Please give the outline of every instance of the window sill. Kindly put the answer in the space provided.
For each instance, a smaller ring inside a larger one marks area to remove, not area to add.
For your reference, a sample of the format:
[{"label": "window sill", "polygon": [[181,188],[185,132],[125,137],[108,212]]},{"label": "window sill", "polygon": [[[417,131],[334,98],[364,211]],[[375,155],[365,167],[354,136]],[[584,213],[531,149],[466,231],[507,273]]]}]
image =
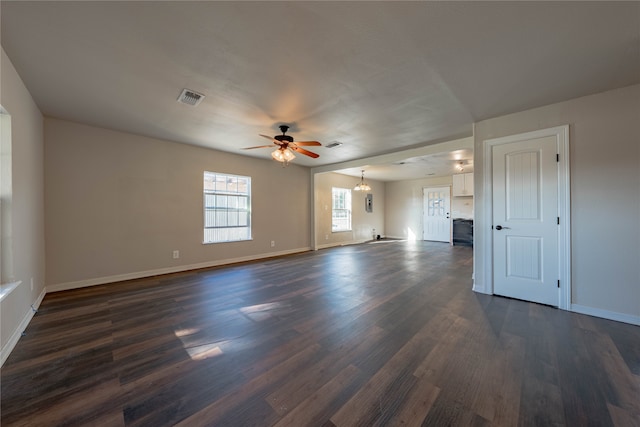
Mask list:
[{"label": "window sill", "polygon": [[14,281],[16,282],[11,282],[3,284],[0,285],[0,301],[4,300],[12,291],[20,285],[21,281]]},{"label": "window sill", "polygon": [[227,241],[211,242],[202,242],[203,245],[209,245],[225,243],[233,243],[240,242],[253,241],[253,239],[251,238],[250,239],[234,240]]}]

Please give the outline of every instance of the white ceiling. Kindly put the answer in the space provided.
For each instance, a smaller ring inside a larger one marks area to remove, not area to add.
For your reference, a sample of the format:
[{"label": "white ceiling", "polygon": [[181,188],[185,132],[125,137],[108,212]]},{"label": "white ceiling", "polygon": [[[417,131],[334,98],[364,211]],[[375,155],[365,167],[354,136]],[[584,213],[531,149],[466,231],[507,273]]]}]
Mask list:
[{"label": "white ceiling", "polygon": [[[278,134],[278,124],[290,124],[294,139],[344,143],[339,148],[312,147],[321,157],[315,160],[298,155],[295,162],[308,166],[319,166],[393,152],[471,135],[473,122],[640,82],[640,2],[257,2],[19,2],[1,1],[1,43],[44,115],[246,155],[269,158],[270,149],[243,151],[242,147],[264,144],[258,133]],[[207,95],[199,106],[191,107],[175,102],[184,87]],[[426,167],[436,169],[434,154],[418,159],[406,159],[424,174]]]},{"label": "white ceiling", "polygon": [[334,172],[352,176],[361,177],[364,170],[365,182],[369,179],[384,181],[396,181],[445,176],[451,175],[457,173],[473,173],[473,149],[469,148],[462,148],[451,151],[444,151],[433,154],[405,158],[391,162],[386,162],[379,164],[370,164],[366,162],[359,166],[342,169],[334,170]]}]

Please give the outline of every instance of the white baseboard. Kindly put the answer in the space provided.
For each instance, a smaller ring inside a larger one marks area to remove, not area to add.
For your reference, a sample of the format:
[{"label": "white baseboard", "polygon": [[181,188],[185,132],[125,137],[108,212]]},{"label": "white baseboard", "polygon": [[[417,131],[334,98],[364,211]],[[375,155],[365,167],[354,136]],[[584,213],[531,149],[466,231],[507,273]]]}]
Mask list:
[{"label": "white baseboard", "polygon": [[324,249],[334,247],[346,246],[360,244],[365,243],[370,241],[372,240],[359,240],[357,241],[350,241],[333,243],[321,244],[317,246],[317,249]]},{"label": "white baseboard", "polygon": [[310,251],[310,247],[294,249],[276,252],[272,252],[250,256],[221,260],[209,261],[201,263],[171,267],[130,273],[95,278],[70,282],[49,285],[45,288],[47,293],[75,289],[116,282],[173,273],[212,267],[257,260]]},{"label": "white baseboard", "polygon": [[26,329],[29,323],[35,314],[43,299],[46,293],[46,289],[43,289],[41,293],[31,307],[29,307],[24,317],[14,332],[5,345],[0,351],[0,367],[2,366],[18,342],[23,333]]},{"label": "white baseboard", "polygon": [[336,243],[332,243],[330,244],[321,244],[316,246],[316,250],[326,249],[327,248],[340,246],[341,245]]},{"label": "white baseboard", "polygon": [[[630,324],[640,326],[640,316],[621,313],[590,307],[575,304],[571,304],[569,311],[573,312],[611,320]],[[474,282],[472,290],[475,292],[492,295],[492,292],[488,292],[484,287],[478,285]]]},{"label": "white baseboard", "polygon": [[489,291],[483,286],[479,286],[475,281],[475,279],[471,279],[473,280],[473,283],[472,290],[475,292],[490,295],[493,293]]},{"label": "white baseboard", "polygon": [[606,310],[595,308],[574,304],[570,304],[570,311],[578,313],[620,322],[627,323],[634,325],[640,326],[640,316],[608,311]]}]

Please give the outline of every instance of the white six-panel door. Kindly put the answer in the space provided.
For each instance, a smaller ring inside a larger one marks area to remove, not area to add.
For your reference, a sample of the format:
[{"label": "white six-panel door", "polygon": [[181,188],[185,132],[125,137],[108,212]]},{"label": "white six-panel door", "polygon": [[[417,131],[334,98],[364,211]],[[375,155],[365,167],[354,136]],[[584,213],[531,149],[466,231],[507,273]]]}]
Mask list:
[{"label": "white six-panel door", "polygon": [[558,227],[558,184],[557,141],[554,136],[544,136],[521,141],[494,146],[492,151],[493,177],[493,257],[494,293],[500,295],[557,306],[559,302]]}]

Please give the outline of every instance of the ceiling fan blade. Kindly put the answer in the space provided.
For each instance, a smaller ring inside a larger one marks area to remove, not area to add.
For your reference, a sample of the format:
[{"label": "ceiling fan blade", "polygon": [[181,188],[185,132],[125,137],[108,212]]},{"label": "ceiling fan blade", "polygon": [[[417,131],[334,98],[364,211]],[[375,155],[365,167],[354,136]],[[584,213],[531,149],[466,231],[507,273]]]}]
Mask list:
[{"label": "ceiling fan blade", "polygon": [[260,136],[267,139],[274,141],[276,141],[273,137],[262,134],[259,134],[259,136]]},{"label": "ceiling fan blade", "polygon": [[273,148],[273,146],[271,145],[264,145],[260,146],[256,146],[243,148],[245,150],[261,148]]},{"label": "ceiling fan blade", "polygon": [[290,145],[289,148],[297,152],[308,156],[314,158],[318,158],[319,156],[318,154],[311,152],[302,148],[296,146]]},{"label": "ceiling fan blade", "polygon": [[294,143],[299,146],[321,146],[322,144],[320,142],[316,141],[295,141]]}]

